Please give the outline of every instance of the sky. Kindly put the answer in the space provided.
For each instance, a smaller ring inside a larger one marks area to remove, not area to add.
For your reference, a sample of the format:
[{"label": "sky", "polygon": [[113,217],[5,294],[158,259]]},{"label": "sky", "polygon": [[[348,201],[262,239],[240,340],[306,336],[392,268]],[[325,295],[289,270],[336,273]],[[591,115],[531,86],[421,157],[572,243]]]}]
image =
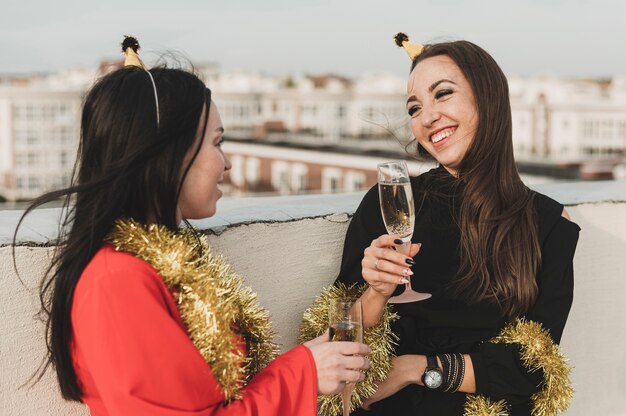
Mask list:
[{"label": "sky", "polygon": [[139,38],[144,59],[148,64],[162,53],[174,51],[196,63],[215,62],[224,70],[246,70],[279,75],[295,75],[332,73],[352,77],[374,72],[408,73],[408,57],[392,43],[392,35],[399,31],[406,32],[412,40],[425,43],[463,39],[476,43],[489,51],[507,74],[523,76],[550,75],[568,78],[605,78],[626,74],[626,3],[622,0],[390,0],[182,0],[174,1],[146,0],[62,1],[4,0],[0,16],[0,73],[7,74],[56,71],[76,67],[96,67],[101,60],[121,57],[119,46],[124,34],[131,34]]}]

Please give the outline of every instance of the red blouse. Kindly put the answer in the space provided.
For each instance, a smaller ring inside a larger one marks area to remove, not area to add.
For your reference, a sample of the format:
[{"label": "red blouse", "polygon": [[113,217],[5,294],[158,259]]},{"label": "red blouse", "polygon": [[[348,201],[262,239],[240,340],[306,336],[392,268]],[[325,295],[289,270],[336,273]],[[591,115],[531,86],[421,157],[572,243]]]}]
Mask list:
[{"label": "red blouse", "polygon": [[317,409],[317,392],[316,369],[310,350],[304,346],[299,346],[278,357],[256,376],[243,390],[243,398],[225,406],[223,394],[209,367],[188,337],[174,300],[156,270],[144,261],[128,253],[116,252],[111,245],[104,245],[84,270],[75,290],[72,311],[73,337],[72,349],[74,365],[83,394],[83,401],[89,406],[92,416],[123,415],[179,416],[232,415],[252,416],[289,415],[315,416]]}]

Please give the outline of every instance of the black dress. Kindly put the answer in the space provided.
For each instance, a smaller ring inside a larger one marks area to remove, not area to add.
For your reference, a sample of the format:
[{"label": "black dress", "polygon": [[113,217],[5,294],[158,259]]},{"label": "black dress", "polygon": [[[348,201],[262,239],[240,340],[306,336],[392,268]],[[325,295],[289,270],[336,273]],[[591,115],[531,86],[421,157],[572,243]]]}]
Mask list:
[{"label": "black dress", "polygon": [[[531,410],[530,396],[537,391],[543,376],[541,370],[529,374],[522,365],[519,356],[519,346],[515,344],[495,344],[483,342],[497,335],[506,322],[499,307],[492,302],[470,303],[450,289],[459,267],[459,230],[454,219],[455,208],[460,202],[462,192],[455,184],[455,179],[440,167],[410,179],[416,204],[416,222],[412,241],[422,243],[421,250],[414,259],[412,286],[416,291],[431,293],[432,297],[421,302],[393,305],[400,318],[392,328],[401,339],[396,350],[396,355],[456,352],[470,354],[475,372],[476,392],[493,400],[505,399],[511,406],[511,415],[530,415]],[[535,192],[534,196],[542,255],[542,265],[537,277],[539,292],[538,300],[524,318],[540,323],[549,331],[556,343],[560,341],[573,298],[573,258],[580,228],[574,223],[560,216],[564,206],[544,195]],[[356,282],[362,283],[361,264],[364,249],[376,238],[387,233],[380,212],[377,187],[373,187],[367,193],[356,211],[347,231],[340,274],[336,281],[348,284]],[[410,385],[392,396],[372,405],[370,411],[359,410],[353,414],[364,415],[462,415],[466,398],[464,393],[448,393],[428,390],[420,385]],[[401,293],[405,287],[399,284],[395,294]]]}]

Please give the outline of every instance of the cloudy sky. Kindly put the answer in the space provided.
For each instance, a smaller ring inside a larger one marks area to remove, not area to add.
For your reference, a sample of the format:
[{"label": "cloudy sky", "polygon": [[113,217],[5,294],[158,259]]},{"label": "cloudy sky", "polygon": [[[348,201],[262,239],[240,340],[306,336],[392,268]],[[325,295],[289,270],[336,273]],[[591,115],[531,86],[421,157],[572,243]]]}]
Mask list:
[{"label": "cloudy sky", "polygon": [[4,2],[0,15],[0,73],[18,73],[55,70],[79,66],[96,66],[101,59],[118,57],[122,34],[132,34],[139,38],[147,61],[165,51],[179,51],[195,62],[217,62],[223,70],[244,69],[272,74],[337,73],[349,76],[357,76],[366,72],[386,71],[405,74],[408,63],[406,56],[393,45],[391,38],[396,31],[405,31],[414,40],[431,41],[468,39],[486,48],[508,73],[524,76],[546,74],[568,77],[607,77],[626,74],[626,2],[619,0],[414,0],[183,0],[163,2],[159,0],[49,1],[15,0]]}]

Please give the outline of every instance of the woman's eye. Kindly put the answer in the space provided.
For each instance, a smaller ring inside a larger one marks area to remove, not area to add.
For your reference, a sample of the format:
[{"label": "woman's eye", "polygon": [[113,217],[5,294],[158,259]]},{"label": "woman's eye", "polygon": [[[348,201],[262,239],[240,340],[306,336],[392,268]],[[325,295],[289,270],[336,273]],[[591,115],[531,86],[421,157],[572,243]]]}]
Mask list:
[{"label": "woman's eye", "polygon": [[408,115],[411,117],[416,114],[419,110],[419,107],[417,106],[413,106],[408,109]]},{"label": "woman's eye", "polygon": [[439,99],[445,96],[452,94],[453,91],[448,89],[443,89],[445,90],[440,90],[436,92],[435,97],[437,99]]}]

